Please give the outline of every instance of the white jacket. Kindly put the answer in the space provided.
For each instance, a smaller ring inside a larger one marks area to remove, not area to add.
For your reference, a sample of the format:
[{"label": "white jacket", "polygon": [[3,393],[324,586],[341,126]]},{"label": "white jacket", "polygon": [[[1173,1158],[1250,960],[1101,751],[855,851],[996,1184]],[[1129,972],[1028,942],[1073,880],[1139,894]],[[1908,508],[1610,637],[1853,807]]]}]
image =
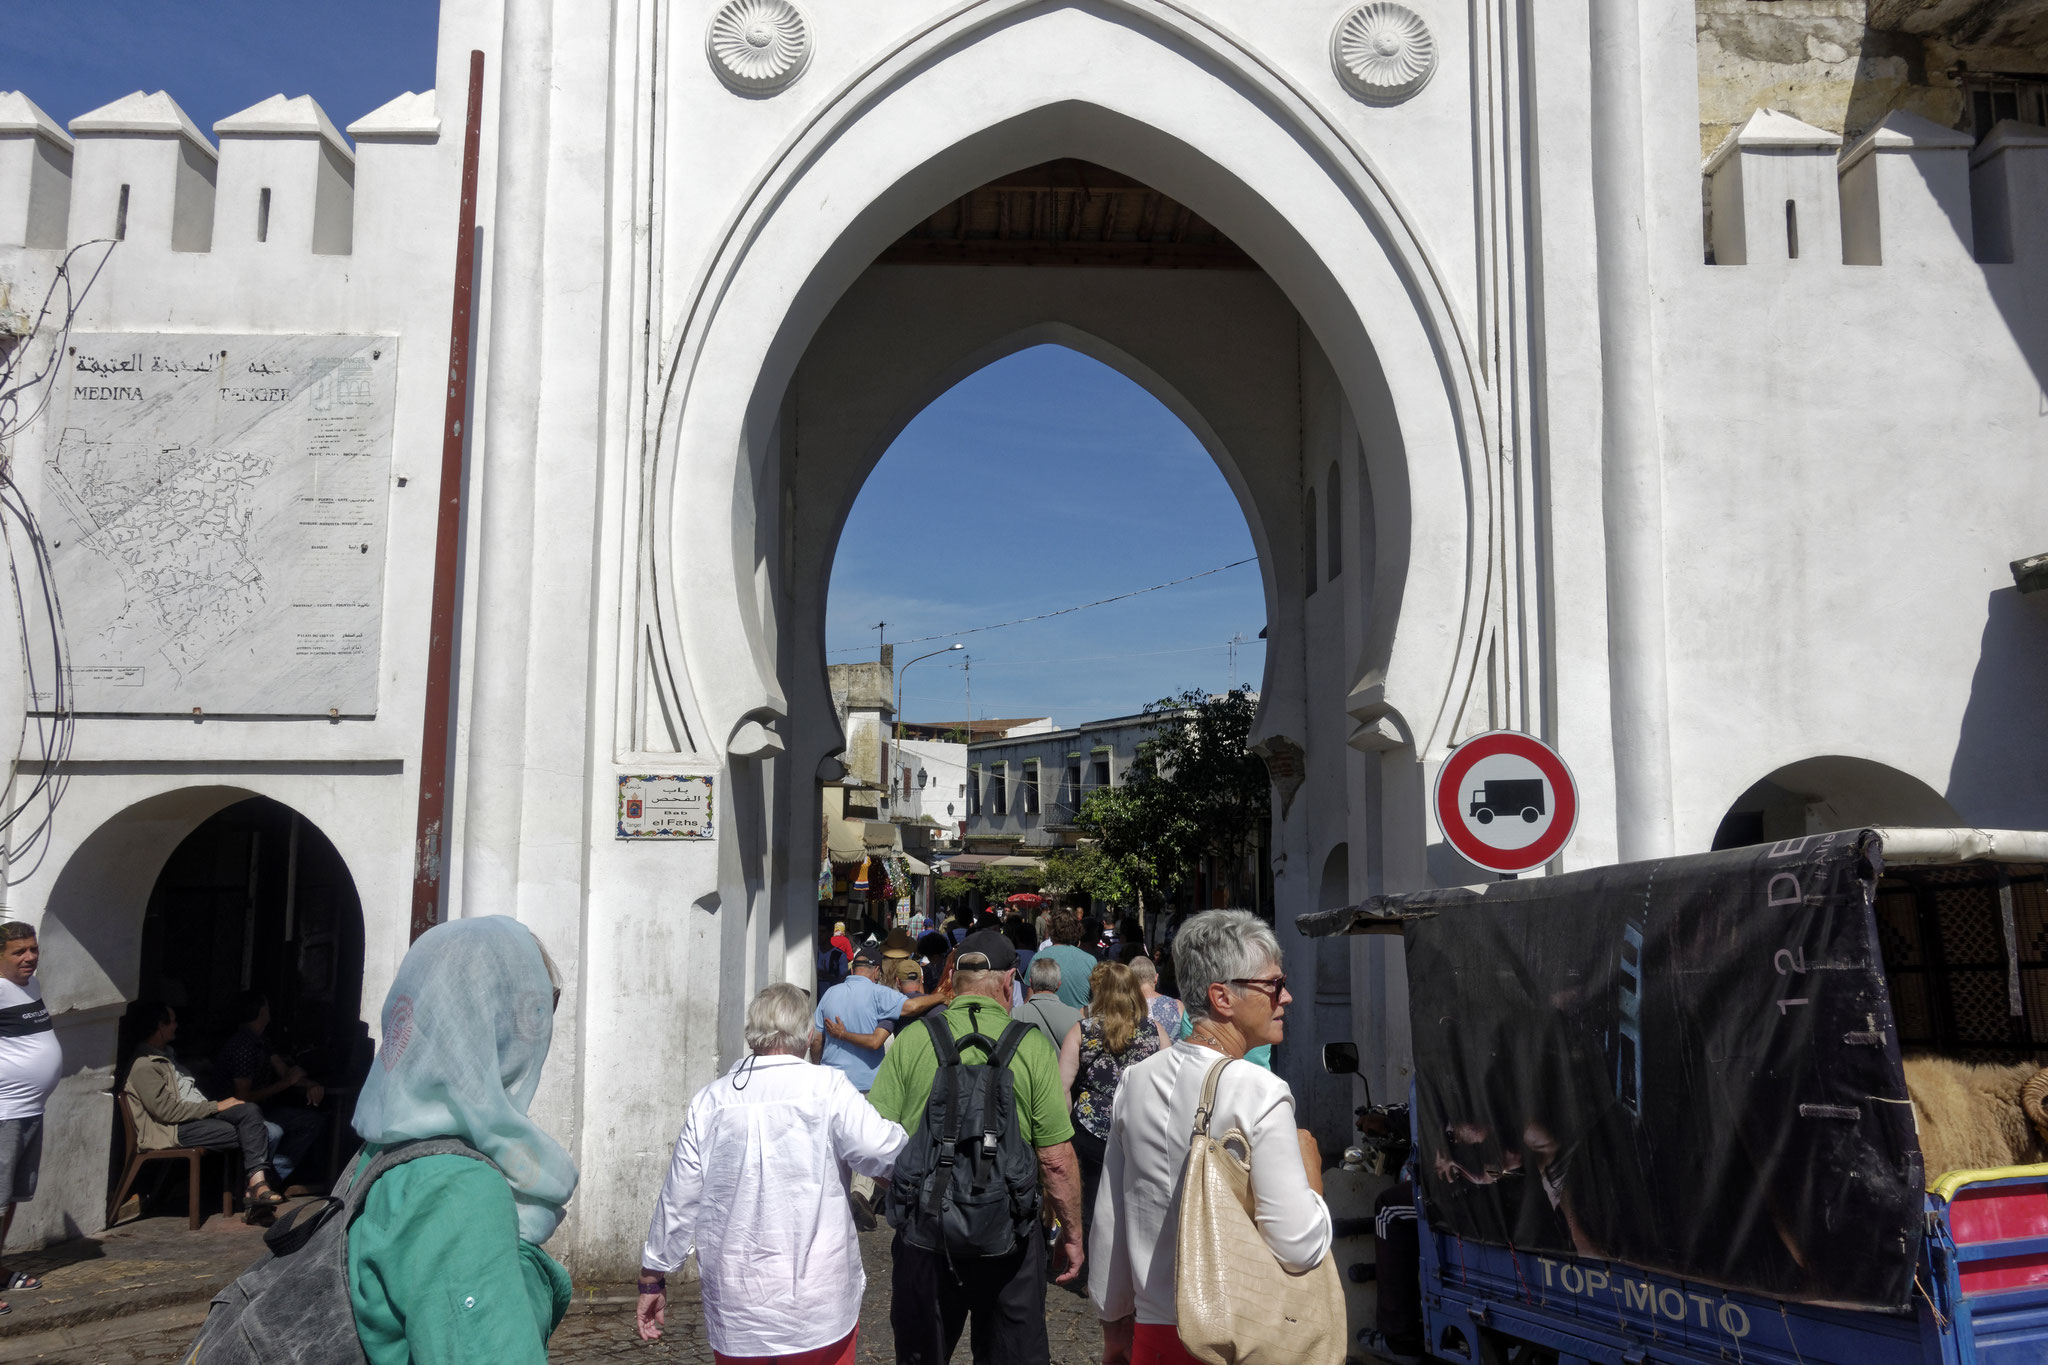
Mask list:
[{"label": "white jacket", "polygon": [[[1207,1071],[1222,1055],[1186,1040],[1128,1069],[1118,1090],[1095,1207],[1088,1257],[1091,1293],[1101,1318],[1112,1320],[1135,1314],[1141,1324],[1175,1323],[1175,1251],[1182,1185],[1194,1118]],[[1285,1082],[1255,1063],[1232,1062],[1221,1079],[1210,1131],[1241,1130],[1251,1137],[1253,1190],[1258,1227],[1277,1259],[1298,1272],[1317,1265],[1330,1248],[1332,1229],[1327,1205],[1309,1186],[1298,1141],[1291,1093]]]},{"label": "white jacket", "polygon": [[858,1318],[865,1282],[857,1237],[848,1205],[849,1170],[886,1178],[907,1138],[901,1126],[880,1116],[840,1071],[791,1056],[750,1056],[693,1096],[642,1254],[645,1267],[673,1273],[693,1250],[698,1254],[707,1337],[713,1350],[732,1357],[798,1353],[837,1342],[851,1331]]}]

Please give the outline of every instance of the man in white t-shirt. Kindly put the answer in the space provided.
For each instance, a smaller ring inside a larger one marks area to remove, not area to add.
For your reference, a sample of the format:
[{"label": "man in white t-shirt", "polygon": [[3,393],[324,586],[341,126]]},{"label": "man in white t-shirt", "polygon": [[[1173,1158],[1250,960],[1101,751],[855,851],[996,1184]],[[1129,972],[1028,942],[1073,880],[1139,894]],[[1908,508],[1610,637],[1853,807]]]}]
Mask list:
[{"label": "man in white t-shirt", "polygon": [[[16,1203],[33,1199],[39,1174],[44,1108],[62,1073],[62,1054],[35,974],[40,960],[35,927],[12,921],[0,923],[0,1201],[5,1201],[0,1217],[0,1248],[4,1246]],[[41,1281],[24,1273],[10,1273],[0,1266],[0,1292],[41,1289]],[[0,1301],[0,1315],[11,1310]]]}]

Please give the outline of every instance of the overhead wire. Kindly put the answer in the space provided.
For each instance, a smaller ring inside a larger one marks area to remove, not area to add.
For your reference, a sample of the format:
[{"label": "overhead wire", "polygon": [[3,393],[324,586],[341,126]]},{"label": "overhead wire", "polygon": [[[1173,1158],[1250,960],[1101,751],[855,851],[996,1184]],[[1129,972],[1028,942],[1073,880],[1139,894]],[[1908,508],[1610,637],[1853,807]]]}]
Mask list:
[{"label": "overhead wire", "polygon": [[[980,625],[957,630],[887,642],[892,646],[920,644],[1050,619],[1106,605],[1184,584],[1257,561],[1255,555],[1190,575],[1090,602],[1002,622]],[[864,651],[866,644],[829,649],[830,655]]]}]

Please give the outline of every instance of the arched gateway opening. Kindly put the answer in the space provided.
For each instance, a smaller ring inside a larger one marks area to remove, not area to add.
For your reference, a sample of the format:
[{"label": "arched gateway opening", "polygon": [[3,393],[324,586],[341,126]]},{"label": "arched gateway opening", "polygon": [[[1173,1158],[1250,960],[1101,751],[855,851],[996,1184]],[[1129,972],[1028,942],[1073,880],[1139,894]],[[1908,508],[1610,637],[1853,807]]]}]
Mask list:
[{"label": "arched gateway opening", "polygon": [[[820,929],[843,923],[857,936],[944,904],[972,914],[1017,892],[1075,895],[1076,849],[1090,842],[1083,807],[1090,798],[1131,784],[1150,725],[1139,713],[1162,697],[1255,685],[1263,660],[1266,597],[1243,508],[1200,438],[1141,382],[1071,347],[1050,342],[1014,352],[966,377],[908,423],[859,490],[834,547],[828,620],[830,692],[844,732],[843,779],[825,790],[832,893],[820,881]],[[1111,926],[1130,918],[1157,933],[1173,912],[1234,891],[1246,907],[1271,912],[1262,859],[1249,850],[1215,865],[1174,874],[1151,894],[1099,884],[1091,910]],[[1113,199],[1086,228],[1099,247],[1117,221],[1172,223],[1171,207],[1132,203],[1126,213]],[[893,882],[885,901],[848,884],[878,849]],[[992,231],[1001,217],[1044,220],[1041,194],[1003,190],[1022,202],[984,215]],[[1254,799],[1241,811],[1261,840],[1267,803]],[[877,620],[895,643],[876,648]],[[986,717],[1040,718],[999,725]]]},{"label": "arched gateway opening", "polygon": [[[912,419],[967,376],[1034,346],[1058,345],[1095,360],[1141,388],[1182,423],[1213,462],[1242,513],[1259,566],[1268,657],[1252,681],[1263,700],[1255,737],[1313,746],[1305,729],[1311,675],[1327,703],[1343,696],[1363,631],[1335,608],[1336,633],[1309,640],[1305,612],[1311,586],[1333,605],[1337,556],[1327,543],[1311,573],[1301,549],[1311,535],[1371,544],[1342,505],[1327,506],[1312,527],[1299,516],[1305,488],[1324,486],[1341,503],[1332,465],[1361,465],[1361,426],[1334,366],[1293,302],[1251,255],[1186,204],[1139,179],[1075,157],[1011,170],[962,194],[908,227],[847,288],[818,326],[779,401],[764,483],[778,489],[780,591],[774,595],[776,678],[788,709],[775,726],[791,779],[776,796],[789,830],[817,827],[817,777],[831,777],[855,739],[843,732],[826,683],[825,612],[831,566],[862,484]],[[791,838],[776,849],[786,864],[769,895],[771,915],[787,927],[786,968],[799,978],[810,962],[819,864],[814,843]],[[954,507],[948,524],[961,551],[985,543],[988,508]],[[1331,726],[1317,760],[1333,768],[1364,764]],[[1287,929],[1319,886],[1261,905]],[[1048,489],[1043,509],[1007,508],[1001,522],[1026,523],[1084,490]],[[1305,1007],[1302,1028],[1351,1028],[1341,1010],[1317,1021]],[[1343,808],[1322,812],[1335,831],[1350,823]],[[1296,1063],[1314,1050],[1305,1045],[1283,1060]]]},{"label": "arched gateway opening", "polygon": [[[1254,745],[1275,769],[1274,904],[1284,930],[1315,902],[1329,850],[1345,842],[1366,891],[1426,885],[1426,768],[1459,734],[1531,719],[1526,633],[1502,629],[1523,568],[1503,543],[1503,482],[1489,373],[1455,320],[1464,310],[1351,133],[1219,32],[1170,6],[1134,1],[1106,7],[970,5],[834,88],[711,237],[662,303],[664,343],[651,397],[650,522],[624,751],[715,754],[725,770],[716,926],[725,962],[739,964],[716,1011],[717,1055],[738,1053],[739,1002],[763,981],[811,977],[818,881],[818,783],[844,745],[824,682],[823,597],[833,548],[859,484],[901,426],[960,377],[1019,348],[1055,340],[1111,365],[1158,397],[1200,437],[1243,507],[1264,575],[1269,639]],[[1403,1000],[1390,988],[1373,994],[1384,1019],[1354,1022],[1369,1061],[1404,1062]],[[1354,981],[1389,981],[1392,945],[1354,948]],[[1309,601],[1303,510],[1317,491],[1318,590]],[[1152,220],[1097,200],[1157,196]],[[1178,224],[1200,221],[1216,236],[1173,243]],[[1156,259],[1182,243],[1212,254],[1207,261]]]}]

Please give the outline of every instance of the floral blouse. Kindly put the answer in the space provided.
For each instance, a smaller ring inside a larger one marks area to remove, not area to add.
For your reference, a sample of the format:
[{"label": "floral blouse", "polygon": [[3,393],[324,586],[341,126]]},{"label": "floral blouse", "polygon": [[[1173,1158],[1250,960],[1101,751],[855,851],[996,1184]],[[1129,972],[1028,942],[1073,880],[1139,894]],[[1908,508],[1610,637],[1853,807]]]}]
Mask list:
[{"label": "floral blouse", "polygon": [[1109,1134],[1115,1096],[1124,1071],[1158,1052],[1160,1047],[1158,1034],[1149,1017],[1142,1020],[1136,1033],[1121,1054],[1112,1055],[1107,1048],[1100,1019],[1085,1016],[1080,1023],[1081,1033],[1080,1063],[1074,1112],[1075,1120],[1093,1136],[1105,1142]]}]

